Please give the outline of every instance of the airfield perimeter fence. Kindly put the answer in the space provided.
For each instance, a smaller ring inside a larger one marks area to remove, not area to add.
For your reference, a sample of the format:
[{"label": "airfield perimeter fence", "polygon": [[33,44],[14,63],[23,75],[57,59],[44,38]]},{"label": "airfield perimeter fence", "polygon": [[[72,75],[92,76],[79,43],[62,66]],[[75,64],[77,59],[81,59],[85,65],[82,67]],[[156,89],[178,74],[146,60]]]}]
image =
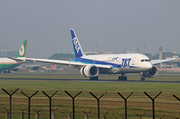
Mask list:
[{"label": "airfield perimeter fence", "polygon": [[179,112],[180,114],[180,98],[179,100],[180,95],[176,94],[166,94],[166,92],[106,92],[99,92],[77,91],[60,91],[56,90],[52,91],[40,91],[32,90],[10,89],[7,90],[2,88],[0,91],[0,119],[44,119],[101,119],[143,119],[141,118],[148,119],[179,119],[180,117]]}]

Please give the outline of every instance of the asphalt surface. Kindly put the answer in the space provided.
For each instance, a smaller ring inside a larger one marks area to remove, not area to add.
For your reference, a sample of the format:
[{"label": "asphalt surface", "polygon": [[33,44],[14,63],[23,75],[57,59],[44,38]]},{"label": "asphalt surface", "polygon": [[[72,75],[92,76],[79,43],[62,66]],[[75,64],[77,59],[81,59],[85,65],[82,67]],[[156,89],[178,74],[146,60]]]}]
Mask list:
[{"label": "asphalt surface", "polygon": [[[170,83],[168,84],[176,83],[180,83],[180,80],[178,81],[157,81],[151,80],[145,81],[147,80],[143,81],[138,80],[134,81],[135,80],[120,81],[116,79],[114,80],[106,80],[108,79],[104,80],[102,79],[98,80],[94,80],[82,79],[55,79],[41,78],[35,79],[37,78],[29,78],[25,77],[27,78],[0,78],[0,81],[8,80],[15,81],[54,81],[69,82],[97,82],[104,83],[102,82],[106,83],[104,82],[115,83]],[[158,74],[157,77],[170,77],[174,76],[179,77],[179,80],[180,78],[180,74],[168,74],[164,75]],[[57,76],[61,74],[56,74],[44,73],[46,74],[36,73],[38,74],[27,73],[28,76],[29,75],[38,75],[36,76],[41,75],[45,76],[47,75],[51,76],[52,74],[52,76],[57,75]],[[8,75],[19,75],[20,74],[16,74],[10,73],[12,74],[9,74]],[[70,73],[70,75],[69,74],[62,74],[64,75],[68,75],[71,77],[72,77]],[[7,75],[7,72],[6,74],[5,72],[5,74],[1,73],[0,75]],[[22,74],[25,75],[26,75],[26,74]]]},{"label": "asphalt surface", "polygon": [[46,79],[40,78],[42,79],[27,78],[0,78],[0,81],[52,81],[67,82],[94,82],[105,83],[109,82],[107,83],[170,83],[168,84],[180,83],[180,81],[135,81],[129,80],[125,81],[113,80],[101,80],[103,79],[98,80],[94,80],[80,79]]}]

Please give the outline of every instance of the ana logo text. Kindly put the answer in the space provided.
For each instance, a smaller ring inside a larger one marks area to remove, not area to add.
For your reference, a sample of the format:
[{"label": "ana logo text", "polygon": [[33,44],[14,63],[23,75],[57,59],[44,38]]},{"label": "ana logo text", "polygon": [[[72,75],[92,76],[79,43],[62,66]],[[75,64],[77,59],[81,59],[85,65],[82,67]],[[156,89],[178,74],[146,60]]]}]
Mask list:
[{"label": "ana logo text", "polygon": [[108,60],[117,60],[119,58],[117,57],[109,57]]},{"label": "ana logo text", "polygon": [[73,38],[74,46],[74,47],[77,52],[78,55],[80,48],[78,42],[76,38]]}]

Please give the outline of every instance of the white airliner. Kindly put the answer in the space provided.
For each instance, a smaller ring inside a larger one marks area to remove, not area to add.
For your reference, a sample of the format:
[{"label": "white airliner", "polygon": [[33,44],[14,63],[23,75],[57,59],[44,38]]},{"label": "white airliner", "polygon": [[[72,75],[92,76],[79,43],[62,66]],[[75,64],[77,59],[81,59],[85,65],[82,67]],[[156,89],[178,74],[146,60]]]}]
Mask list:
[{"label": "white airliner", "polygon": [[24,40],[23,44],[22,45],[19,50],[18,55],[17,53],[17,58],[13,57],[8,57],[7,55],[7,58],[0,58],[0,72],[5,72],[9,73],[12,71],[9,71],[21,64],[25,62],[27,60],[23,59],[18,59],[18,57],[25,57],[27,44],[27,40]]},{"label": "white airliner", "polygon": [[81,74],[86,77],[90,78],[90,80],[98,80],[98,75],[101,74],[120,74],[122,75],[118,77],[118,80],[127,80],[127,76],[123,76],[128,73],[140,73],[141,75],[141,80],[144,81],[146,76],[147,77],[153,77],[157,75],[157,68],[152,65],[156,64],[176,59],[176,58],[160,60],[152,60],[150,61],[148,57],[142,54],[137,54],[139,53],[133,54],[112,54],[92,55],[85,55],[78,39],[73,28],[69,31],[71,32],[73,48],[74,50],[75,59],[71,61],[57,60],[46,59],[26,58],[24,59],[40,62],[58,64],[63,65],[72,66],[79,69]]}]

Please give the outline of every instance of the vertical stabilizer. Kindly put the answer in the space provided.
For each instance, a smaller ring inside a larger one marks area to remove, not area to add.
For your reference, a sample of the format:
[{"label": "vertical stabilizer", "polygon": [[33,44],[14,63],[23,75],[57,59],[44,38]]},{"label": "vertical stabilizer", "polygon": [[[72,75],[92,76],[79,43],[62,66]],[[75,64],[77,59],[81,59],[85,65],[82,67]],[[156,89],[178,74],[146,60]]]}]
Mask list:
[{"label": "vertical stabilizer", "polygon": [[19,50],[17,57],[25,57],[27,44],[27,42],[29,41],[25,40]]},{"label": "vertical stabilizer", "polygon": [[70,31],[71,33],[72,41],[74,52],[75,58],[78,58],[85,55],[83,51],[79,41],[74,30],[72,28]]}]

